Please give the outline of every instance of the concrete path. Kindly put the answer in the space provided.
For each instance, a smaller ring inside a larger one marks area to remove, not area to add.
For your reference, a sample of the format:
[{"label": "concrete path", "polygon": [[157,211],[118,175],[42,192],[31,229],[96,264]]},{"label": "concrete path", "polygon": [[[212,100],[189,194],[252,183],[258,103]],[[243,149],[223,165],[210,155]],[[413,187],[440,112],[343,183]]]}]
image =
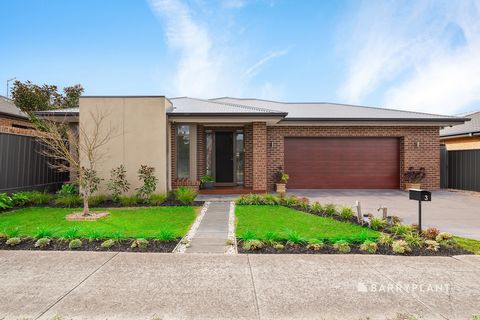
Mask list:
[{"label": "concrete path", "polygon": [[0,319],[51,319],[57,315],[61,319],[130,319],[336,319],[405,319],[399,315],[414,315],[418,319],[471,319],[472,315],[480,314],[480,256],[436,257],[418,257],[343,255],[206,255],[135,253],[0,251]]},{"label": "concrete path", "polygon": [[186,253],[225,253],[228,248],[226,244],[228,236],[229,211],[230,207],[230,202],[211,202],[197,230],[190,243],[190,246],[186,249]]},{"label": "concrete path", "polygon": [[[457,235],[480,240],[480,196],[478,195],[461,192],[443,191],[434,191],[432,194],[432,201],[423,203],[423,215],[422,213],[423,226],[433,226],[438,228],[443,231],[447,231]],[[418,202],[414,201],[408,199],[408,193],[400,190],[288,190],[288,194],[307,197],[313,201],[319,201],[324,204],[329,203],[334,203],[340,205],[350,206],[354,205],[356,200],[360,200],[362,205],[362,211],[365,213],[370,213],[381,216],[377,209],[380,205],[387,206],[389,214],[396,215],[402,218],[405,223],[417,223],[418,219]]]}]

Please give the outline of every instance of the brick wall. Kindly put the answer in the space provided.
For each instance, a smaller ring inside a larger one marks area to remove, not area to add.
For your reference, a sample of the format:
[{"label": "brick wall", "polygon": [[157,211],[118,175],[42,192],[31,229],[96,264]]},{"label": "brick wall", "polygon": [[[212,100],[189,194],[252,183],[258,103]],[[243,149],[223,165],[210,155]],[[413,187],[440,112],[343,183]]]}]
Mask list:
[{"label": "brick wall", "polygon": [[[400,167],[399,178],[401,181],[401,189],[405,186],[401,178],[405,170],[410,166],[426,168],[426,178],[422,183],[422,187],[430,189],[438,189],[440,186],[440,167],[439,144],[439,127],[312,127],[288,126],[283,127],[277,126],[271,126],[267,128],[267,156],[267,178],[268,188],[272,189],[275,183],[273,176],[279,166],[284,167],[284,137],[291,137],[396,137],[400,139]],[[415,143],[418,141],[421,144],[418,148]]]},{"label": "brick wall", "polygon": [[11,127],[19,126],[23,128],[23,129],[30,128],[34,129],[34,125],[28,120],[26,119],[22,119],[14,117],[9,117],[4,115],[0,115],[0,126]]},{"label": "brick wall", "polygon": [[197,125],[197,178],[199,181],[201,177],[206,175],[206,137],[205,130],[204,126],[200,125]]},{"label": "brick wall", "polygon": [[253,153],[252,170],[253,190],[267,190],[267,128],[266,123],[262,122],[254,122],[252,125],[252,145]]}]

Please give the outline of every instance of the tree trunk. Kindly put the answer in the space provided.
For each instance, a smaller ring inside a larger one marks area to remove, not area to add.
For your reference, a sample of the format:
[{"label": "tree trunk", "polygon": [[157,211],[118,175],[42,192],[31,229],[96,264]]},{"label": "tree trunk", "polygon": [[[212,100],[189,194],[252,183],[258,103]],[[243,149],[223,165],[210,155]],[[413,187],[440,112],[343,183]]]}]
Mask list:
[{"label": "tree trunk", "polygon": [[82,215],[86,216],[90,215],[89,206],[88,199],[89,201],[89,196],[88,192],[84,192],[83,201],[83,211]]}]

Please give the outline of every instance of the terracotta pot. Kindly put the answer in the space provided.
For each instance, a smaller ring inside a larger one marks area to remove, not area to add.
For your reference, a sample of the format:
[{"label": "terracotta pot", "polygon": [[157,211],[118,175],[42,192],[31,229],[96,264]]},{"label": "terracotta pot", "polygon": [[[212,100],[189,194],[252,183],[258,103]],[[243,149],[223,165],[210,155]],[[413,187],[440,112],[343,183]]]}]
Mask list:
[{"label": "terracotta pot", "polygon": [[405,190],[414,189],[421,189],[421,184],[419,183],[407,183],[409,182],[405,183]]},{"label": "terracotta pot", "polygon": [[279,193],[285,193],[286,191],[286,184],[280,183],[276,183],[276,192]]}]

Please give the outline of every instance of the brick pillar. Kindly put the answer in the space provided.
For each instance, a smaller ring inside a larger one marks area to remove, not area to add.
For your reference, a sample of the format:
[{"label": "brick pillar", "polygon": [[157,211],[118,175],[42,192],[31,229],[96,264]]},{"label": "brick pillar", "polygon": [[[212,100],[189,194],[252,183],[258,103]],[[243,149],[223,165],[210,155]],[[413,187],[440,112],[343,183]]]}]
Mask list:
[{"label": "brick pillar", "polygon": [[253,147],[253,166],[252,170],[253,174],[253,190],[258,191],[267,191],[267,128],[265,122],[254,122],[252,125],[253,137],[252,141]]}]

